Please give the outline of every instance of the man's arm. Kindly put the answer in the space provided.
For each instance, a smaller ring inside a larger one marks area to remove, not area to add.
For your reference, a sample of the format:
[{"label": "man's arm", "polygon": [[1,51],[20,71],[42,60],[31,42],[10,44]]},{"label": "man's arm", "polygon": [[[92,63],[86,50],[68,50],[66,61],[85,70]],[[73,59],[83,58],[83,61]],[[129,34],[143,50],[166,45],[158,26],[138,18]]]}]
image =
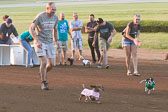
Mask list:
[{"label": "man's arm", "polygon": [[113,29],[109,38],[108,39],[108,43],[111,43],[113,37],[116,35],[117,31],[114,29]]},{"label": "man's arm", "polygon": [[34,31],[35,29],[35,24],[33,22],[29,28],[30,35],[31,35],[34,40],[35,43],[38,48],[41,48],[42,47],[41,44],[38,39]]},{"label": "man's arm", "polygon": [[71,32],[68,30],[68,34],[70,35],[70,38],[72,38]]},{"label": "man's arm", "polygon": [[57,28],[56,26],[53,30],[53,42],[57,42],[58,40],[58,35]]},{"label": "man's arm", "polygon": [[92,28],[85,26],[85,32],[88,33],[95,31],[95,30],[96,29]]},{"label": "man's arm", "polygon": [[98,32],[96,32],[95,31],[94,40],[92,44],[93,47],[95,47],[95,41],[97,40],[98,36]]},{"label": "man's arm", "polygon": [[82,30],[82,27],[75,27],[70,29],[72,30],[70,31],[77,31]]},{"label": "man's arm", "polygon": [[83,25],[81,21],[79,24],[80,24],[79,27],[73,27],[72,22],[71,23],[71,28],[70,28],[72,33],[72,31],[77,31],[82,30]]}]

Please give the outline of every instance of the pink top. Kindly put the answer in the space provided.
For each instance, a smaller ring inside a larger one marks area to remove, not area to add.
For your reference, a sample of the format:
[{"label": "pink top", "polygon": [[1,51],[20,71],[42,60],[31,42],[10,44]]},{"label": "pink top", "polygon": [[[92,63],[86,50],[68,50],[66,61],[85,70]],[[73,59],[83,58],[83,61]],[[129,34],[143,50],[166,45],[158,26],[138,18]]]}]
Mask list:
[{"label": "pink top", "polygon": [[90,97],[90,96],[94,96],[96,99],[97,101],[99,99],[100,93],[98,92],[96,92],[92,90],[88,89],[84,89],[81,93],[83,95]]}]

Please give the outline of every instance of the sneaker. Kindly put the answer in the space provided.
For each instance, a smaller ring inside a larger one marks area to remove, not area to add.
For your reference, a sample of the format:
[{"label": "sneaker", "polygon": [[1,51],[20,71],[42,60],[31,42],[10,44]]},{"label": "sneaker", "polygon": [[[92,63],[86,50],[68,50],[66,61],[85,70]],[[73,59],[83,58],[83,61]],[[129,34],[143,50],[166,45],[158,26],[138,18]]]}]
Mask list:
[{"label": "sneaker", "polygon": [[106,64],[105,67],[107,70],[109,68],[109,64]]},{"label": "sneaker", "polygon": [[70,65],[74,65],[73,64],[74,59],[72,58],[68,58],[68,60],[70,63]]},{"label": "sneaker", "polygon": [[41,89],[44,90],[49,90],[48,85],[49,84],[45,81],[42,81],[41,85]]},{"label": "sneaker", "polygon": [[60,61],[58,65],[61,66],[62,64]]},{"label": "sneaker", "polygon": [[94,64],[97,62],[94,60],[91,62]]},{"label": "sneaker", "polygon": [[84,57],[82,56],[80,56],[79,60],[84,60]]},{"label": "sneaker", "polygon": [[26,68],[29,69],[31,68],[31,65],[26,65]]},{"label": "sneaker", "polygon": [[132,76],[132,73],[131,72],[127,72],[127,76]]},{"label": "sneaker", "polygon": [[102,68],[102,64],[100,62],[97,67],[98,68],[100,68],[98,69]]}]

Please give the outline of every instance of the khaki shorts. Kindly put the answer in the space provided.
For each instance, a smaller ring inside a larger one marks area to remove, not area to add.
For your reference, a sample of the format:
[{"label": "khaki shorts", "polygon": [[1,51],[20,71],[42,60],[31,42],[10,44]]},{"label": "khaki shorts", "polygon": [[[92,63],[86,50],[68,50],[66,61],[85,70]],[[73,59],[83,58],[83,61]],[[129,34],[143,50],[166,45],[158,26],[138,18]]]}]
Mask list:
[{"label": "khaki shorts", "polygon": [[71,42],[71,48],[72,50],[76,50],[78,47],[79,50],[83,50],[83,43],[82,39],[75,39],[77,40],[72,39]]},{"label": "khaki shorts", "polygon": [[62,51],[68,51],[68,41],[57,41],[59,42],[59,46],[61,47],[57,48],[58,51],[64,50]]},{"label": "khaki shorts", "polygon": [[56,56],[56,49],[53,43],[48,44],[42,43],[42,48],[38,48],[35,44],[35,51],[38,57],[45,56],[48,58],[55,58]]},{"label": "khaki shorts", "polygon": [[110,48],[110,44],[105,40],[106,39],[100,38],[100,44],[101,50],[106,51]]}]

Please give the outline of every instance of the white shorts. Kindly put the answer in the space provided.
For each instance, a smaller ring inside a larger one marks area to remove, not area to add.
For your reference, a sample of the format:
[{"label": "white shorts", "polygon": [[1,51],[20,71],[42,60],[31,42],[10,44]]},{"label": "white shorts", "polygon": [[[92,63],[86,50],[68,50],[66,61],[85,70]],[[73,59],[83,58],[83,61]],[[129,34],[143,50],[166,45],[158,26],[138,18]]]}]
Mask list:
[{"label": "white shorts", "polygon": [[42,43],[42,48],[38,48],[35,44],[35,51],[38,57],[45,56],[48,58],[55,58],[56,56],[56,48],[55,48],[53,43],[48,44]]},{"label": "white shorts", "polygon": [[62,51],[68,51],[68,41],[57,41],[59,42],[59,46],[61,47],[57,48],[58,51],[64,50]]},{"label": "white shorts", "polygon": [[79,50],[83,50],[83,43],[82,39],[72,39],[71,42],[71,48],[72,50],[76,50],[78,47]]}]

